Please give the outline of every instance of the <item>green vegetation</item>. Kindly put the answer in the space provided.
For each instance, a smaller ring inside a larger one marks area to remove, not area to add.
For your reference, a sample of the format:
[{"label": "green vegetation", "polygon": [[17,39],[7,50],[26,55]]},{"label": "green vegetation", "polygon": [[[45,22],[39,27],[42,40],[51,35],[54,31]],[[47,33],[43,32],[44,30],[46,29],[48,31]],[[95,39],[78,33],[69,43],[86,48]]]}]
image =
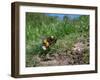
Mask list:
[{"label": "green vegetation", "polygon": [[[38,66],[38,62],[35,60],[34,56],[37,55],[41,54],[43,52],[41,48],[42,43],[42,39],[47,36],[55,36],[57,39],[57,41],[52,47],[51,46],[49,51],[46,52],[49,54],[53,54],[63,52],[67,50],[70,50],[71,51],[73,47],[77,42],[81,42],[86,45],[88,44],[89,44],[88,39],[89,41],[89,16],[80,15],[80,17],[75,19],[70,20],[66,15],[62,20],[60,19],[56,16],[47,16],[47,14],[37,13],[26,13],[26,65],[27,67]],[[85,54],[83,56],[84,64],[89,63],[89,49],[87,49],[87,45],[85,48],[86,49],[83,53]]]}]

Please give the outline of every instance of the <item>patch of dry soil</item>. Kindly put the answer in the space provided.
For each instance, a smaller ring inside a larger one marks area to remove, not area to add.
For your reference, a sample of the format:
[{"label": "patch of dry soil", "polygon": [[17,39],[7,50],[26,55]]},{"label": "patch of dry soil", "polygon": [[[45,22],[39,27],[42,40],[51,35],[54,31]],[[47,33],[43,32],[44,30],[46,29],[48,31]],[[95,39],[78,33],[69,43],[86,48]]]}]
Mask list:
[{"label": "patch of dry soil", "polygon": [[66,51],[60,52],[58,53],[48,54],[44,57],[35,56],[35,59],[37,62],[38,63],[37,66],[54,66],[63,65],[67,65],[71,64],[69,65],[80,64],[84,64],[83,57],[83,53],[85,48],[85,44],[81,43],[83,42],[79,42],[77,43],[73,46],[71,50],[67,50],[66,48]]}]

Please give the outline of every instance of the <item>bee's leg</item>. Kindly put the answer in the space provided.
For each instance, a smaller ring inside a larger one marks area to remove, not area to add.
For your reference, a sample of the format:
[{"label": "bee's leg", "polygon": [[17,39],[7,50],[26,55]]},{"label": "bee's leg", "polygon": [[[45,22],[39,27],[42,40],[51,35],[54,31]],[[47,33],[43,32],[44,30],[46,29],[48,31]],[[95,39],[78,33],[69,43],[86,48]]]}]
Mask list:
[{"label": "bee's leg", "polygon": [[48,59],[50,59],[49,55],[51,54],[49,54],[50,48],[48,48],[45,54],[45,58]]},{"label": "bee's leg", "polygon": [[40,59],[41,58],[45,56],[44,53],[46,52],[42,51],[39,55]]},{"label": "bee's leg", "polygon": [[39,55],[39,56],[41,59],[42,61],[46,56],[46,51],[42,50]]},{"label": "bee's leg", "polygon": [[45,50],[41,56],[41,59],[44,61],[49,60],[49,56],[48,58],[49,54],[48,52],[50,51],[49,47],[46,51]]}]

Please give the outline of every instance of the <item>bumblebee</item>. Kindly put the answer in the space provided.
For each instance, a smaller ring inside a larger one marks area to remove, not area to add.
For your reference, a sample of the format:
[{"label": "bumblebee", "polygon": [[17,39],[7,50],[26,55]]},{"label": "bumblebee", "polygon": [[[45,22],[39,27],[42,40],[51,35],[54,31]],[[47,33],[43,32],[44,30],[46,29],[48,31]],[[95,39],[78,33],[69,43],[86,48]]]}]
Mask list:
[{"label": "bumblebee", "polygon": [[43,50],[47,50],[52,44],[56,43],[57,39],[53,36],[52,36],[45,38],[42,42],[42,48]]}]

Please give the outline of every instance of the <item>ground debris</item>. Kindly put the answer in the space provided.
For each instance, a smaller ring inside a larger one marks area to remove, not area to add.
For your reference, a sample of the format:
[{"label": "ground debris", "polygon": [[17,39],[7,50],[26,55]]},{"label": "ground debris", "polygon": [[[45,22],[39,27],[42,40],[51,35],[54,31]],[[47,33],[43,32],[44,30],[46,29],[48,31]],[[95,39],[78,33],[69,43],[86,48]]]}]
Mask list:
[{"label": "ground debris", "polygon": [[76,64],[77,65],[82,64],[86,64],[84,61],[83,55],[84,57],[84,52],[85,48],[88,48],[84,46],[86,45],[81,42],[79,42],[75,44],[72,48],[73,49],[68,50],[68,49],[65,51],[57,53],[49,54],[48,54],[44,57],[34,56],[34,60],[36,60],[37,64],[38,62],[37,66],[54,66],[69,65],[75,65]]}]

